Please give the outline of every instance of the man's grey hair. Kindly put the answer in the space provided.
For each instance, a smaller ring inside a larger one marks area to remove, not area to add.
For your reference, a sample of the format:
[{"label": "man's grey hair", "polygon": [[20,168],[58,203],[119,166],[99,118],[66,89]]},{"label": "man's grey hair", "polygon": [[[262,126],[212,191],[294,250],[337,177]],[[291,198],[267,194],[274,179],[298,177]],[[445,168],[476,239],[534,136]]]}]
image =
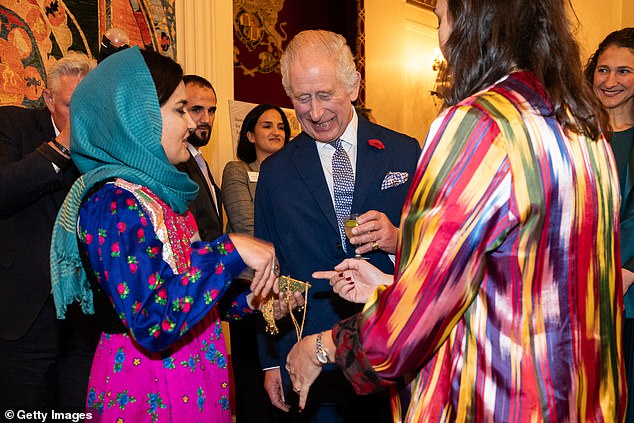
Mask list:
[{"label": "man's grey hair", "polygon": [[61,77],[69,75],[75,75],[79,77],[83,77],[94,68],[96,64],[95,60],[89,58],[86,54],[79,52],[69,51],[64,57],[60,59],[51,66],[47,73],[47,88],[52,92],[54,92],[60,88],[60,81]]},{"label": "man's grey hair", "polygon": [[299,33],[290,41],[281,58],[281,66],[282,82],[284,89],[289,97],[292,97],[292,89],[289,78],[289,69],[293,63],[308,61],[312,63],[317,63],[327,60],[331,60],[335,62],[336,66],[336,70],[339,80],[344,84],[347,93],[351,93],[358,82],[359,77],[350,48],[347,44],[345,38],[339,34],[333,32],[322,30],[307,30]]}]

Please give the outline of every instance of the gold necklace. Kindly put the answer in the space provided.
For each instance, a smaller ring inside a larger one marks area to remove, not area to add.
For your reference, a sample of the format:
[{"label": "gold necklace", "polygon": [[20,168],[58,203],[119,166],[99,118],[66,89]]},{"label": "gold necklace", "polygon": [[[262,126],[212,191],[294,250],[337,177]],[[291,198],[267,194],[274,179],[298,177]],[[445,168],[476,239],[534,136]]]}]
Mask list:
[{"label": "gold necklace", "polygon": [[[298,340],[301,340],[305,321],[306,311],[308,303],[308,290],[311,286],[309,283],[300,281],[287,276],[280,276],[278,281],[279,291],[285,293],[286,293],[286,301],[289,308],[289,313],[294,324]],[[265,329],[268,334],[275,335],[279,333],[275,320],[274,311],[274,303],[275,299],[274,295],[270,295],[263,303],[261,308],[263,316],[267,324]],[[290,306],[290,296],[293,292],[304,292],[305,296],[305,303],[303,307],[303,314],[301,327],[296,319]]]},{"label": "gold necklace", "polygon": [[286,301],[293,324],[295,328],[297,339],[298,342],[302,340],[303,331],[305,322],[306,312],[308,305],[308,287],[310,286],[307,282],[305,285],[304,297],[305,299],[305,304],[301,308],[303,309],[302,320],[301,326],[299,325],[297,320],[294,315],[293,311],[290,304],[290,297],[292,293],[291,289],[286,291]]}]

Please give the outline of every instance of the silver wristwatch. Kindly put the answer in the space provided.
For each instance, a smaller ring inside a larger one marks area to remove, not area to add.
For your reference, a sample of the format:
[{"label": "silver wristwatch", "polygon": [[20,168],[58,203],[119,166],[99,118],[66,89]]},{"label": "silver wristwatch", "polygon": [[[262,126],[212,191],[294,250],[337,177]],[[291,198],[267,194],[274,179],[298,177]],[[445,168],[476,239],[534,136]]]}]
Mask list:
[{"label": "silver wristwatch", "polygon": [[326,351],[323,346],[322,342],[322,338],[323,332],[321,332],[317,335],[316,340],[316,357],[319,363],[323,365],[332,363],[328,358],[327,352]]}]

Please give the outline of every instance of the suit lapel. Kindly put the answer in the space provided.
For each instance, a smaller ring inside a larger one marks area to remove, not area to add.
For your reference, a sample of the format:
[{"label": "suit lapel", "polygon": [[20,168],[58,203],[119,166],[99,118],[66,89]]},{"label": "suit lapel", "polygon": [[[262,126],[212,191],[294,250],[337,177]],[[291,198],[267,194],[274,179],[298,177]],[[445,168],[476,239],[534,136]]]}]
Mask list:
[{"label": "suit lapel", "polygon": [[369,145],[368,140],[373,138],[373,134],[368,126],[363,119],[359,119],[357,135],[357,153],[355,177],[355,188],[352,209],[353,212],[363,213],[367,211],[362,209],[371,187],[380,187],[383,175],[383,151]]},{"label": "suit lapel", "polygon": [[303,132],[292,144],[296,149],[292,159],[297,171],[302,178],[308,190],[312,195],[322,212],[326,217],[333,230],[339,233],[338,225],[331,196],[326,182],[320,158],[314,141]]},{"label": "suit lapel", "polygon": [[42,143],[50,141],[55,135],[55,131],[53,126],[52,119],[50,113],[47,108],[39,111],[36,118],[37,132],[42,134],[42,138],[34,137],[31,140],[32,145],[34,150],[38,148]]},{"label": "suit lapel", "polygon": [[[200,188],[205,190],[208,197],[213,205],[213,197],[210,190],[202,171],[198,165],[194,157],[190,152],[190,157],[188,161],[188,166],[198,175],[198,179],[200,182],[201,187]],[[217,201],[220,199],[218,191],[212,176],[208,171],[208,175],[213,186],[211,189],[215,189]],[[213,216],[215,217],[220,228],[221,226],[221,222],[217,211],[215,210],[220,210],[220,208],[215,208],[212,211]]]}]

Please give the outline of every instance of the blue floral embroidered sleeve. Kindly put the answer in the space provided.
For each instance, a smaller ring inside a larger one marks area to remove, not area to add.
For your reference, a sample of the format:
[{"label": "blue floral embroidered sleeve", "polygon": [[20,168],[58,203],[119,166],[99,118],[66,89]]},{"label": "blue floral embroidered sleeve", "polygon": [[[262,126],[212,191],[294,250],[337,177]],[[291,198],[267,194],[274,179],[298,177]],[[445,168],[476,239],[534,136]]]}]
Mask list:
[{"label": "blue floral embroidered sleeve", "polygon": [[[189,267],[177,275],[163,258],[164,244],[159,240],[148,216],[132,193],[112,184],[106,184],[82,205],[79,216],[79,228],[80,248],[86,249],[92,269],[105,293],[109,297],[121,319],[136,340],[144,347],[151,351],[162,351],[176,341],[213,308],[228,289],[233,278],[239,275],[245,265],[229,238],[225,235],[212,243],[193,242]],[[246,299],[235,301],[236,307],[246,306]]]}]

